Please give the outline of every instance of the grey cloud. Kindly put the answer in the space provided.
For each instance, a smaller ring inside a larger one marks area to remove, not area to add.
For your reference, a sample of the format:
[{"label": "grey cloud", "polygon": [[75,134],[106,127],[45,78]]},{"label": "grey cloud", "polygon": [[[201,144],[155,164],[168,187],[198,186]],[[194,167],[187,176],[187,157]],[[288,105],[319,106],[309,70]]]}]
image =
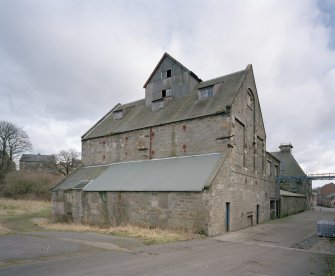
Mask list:
[{"label": "grey cloud", "polygon": [[167,51],[205,80],[243,69],[249,62],[253,65],[267,133],[269,151],[275,151],[281,142],[292,142],[297,157],[309,171],[330,169],[334,163],[335,127],[332,112],[335,107],[335,84],[333,80],[335,64],[335,51],[330,47],[335,28],[333,17],[335,8],[330,1],[305,0],[261,1],[169,1],[165,3],[154,1],[20,1],[13,0],[0,2],[0,91],[2,99],[0,103],[0,117],[24,125],[31,134],[36,150],[56,152],[63,148],[74,147],[80,150],[80,135],[118,102],[127,102],[144,97],[143,85],[163,53]]}]

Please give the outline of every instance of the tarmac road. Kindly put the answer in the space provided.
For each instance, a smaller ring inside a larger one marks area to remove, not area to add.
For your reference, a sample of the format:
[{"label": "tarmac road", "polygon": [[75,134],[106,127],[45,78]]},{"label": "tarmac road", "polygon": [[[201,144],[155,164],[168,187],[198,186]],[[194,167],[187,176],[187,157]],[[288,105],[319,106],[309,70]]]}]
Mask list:
[{"label": "tarmac road", "polygon": [[326,275],[329,271],[328,262],[335,257],[335,242],[328,239],[320,238],[316,235],[316,220],[324,218],[330,218],[335,219],[335,213],[327,209],[320,210],[316,209],[242,230],[207,239],[150,246],[144,246],[139,240],[92,233],[46,232],[38,232],[0,237],[0,275],[146,275],[290,275]]}]

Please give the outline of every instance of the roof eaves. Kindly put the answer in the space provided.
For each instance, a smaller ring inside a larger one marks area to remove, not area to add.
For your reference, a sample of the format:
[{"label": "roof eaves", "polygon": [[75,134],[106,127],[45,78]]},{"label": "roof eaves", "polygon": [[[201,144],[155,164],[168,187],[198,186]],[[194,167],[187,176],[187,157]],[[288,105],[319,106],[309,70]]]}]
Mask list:
[{"label": "roof eaves", "polygon": [[122,104],[120,103],[119,103],[116,105],[109,111],[96,123],[86,132],[81,136],[82,141],[87,135],[88,135],[107,117]]}]

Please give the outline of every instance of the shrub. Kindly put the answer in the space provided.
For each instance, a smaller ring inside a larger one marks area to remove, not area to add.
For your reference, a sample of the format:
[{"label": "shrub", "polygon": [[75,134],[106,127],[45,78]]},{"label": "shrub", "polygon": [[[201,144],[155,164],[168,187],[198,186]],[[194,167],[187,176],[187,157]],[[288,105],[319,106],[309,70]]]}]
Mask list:
[{"label": "shrub", "polygon": [[62,180],[62,176],[53,174],[32,172],[26,172],[16,171],[6,175],[3,186],[1,190],[2,195],[7,197],[18,198],[37,198],[50,199],[50,188]]}]

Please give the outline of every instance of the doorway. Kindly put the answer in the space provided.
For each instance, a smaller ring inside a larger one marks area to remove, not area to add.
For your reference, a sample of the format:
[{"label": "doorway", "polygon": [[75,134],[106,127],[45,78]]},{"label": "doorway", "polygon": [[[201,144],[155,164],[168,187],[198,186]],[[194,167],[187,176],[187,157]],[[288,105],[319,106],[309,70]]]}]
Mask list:
[{"label": "doorway", "polygon": [[228,232],[230,231],[230,202],[226,202],[226,228],[225,226],[226,232]]},{"label": "doorway", "polygon": [[257,204],[256,207],[256,224],[259,224],[259,204]]}]

